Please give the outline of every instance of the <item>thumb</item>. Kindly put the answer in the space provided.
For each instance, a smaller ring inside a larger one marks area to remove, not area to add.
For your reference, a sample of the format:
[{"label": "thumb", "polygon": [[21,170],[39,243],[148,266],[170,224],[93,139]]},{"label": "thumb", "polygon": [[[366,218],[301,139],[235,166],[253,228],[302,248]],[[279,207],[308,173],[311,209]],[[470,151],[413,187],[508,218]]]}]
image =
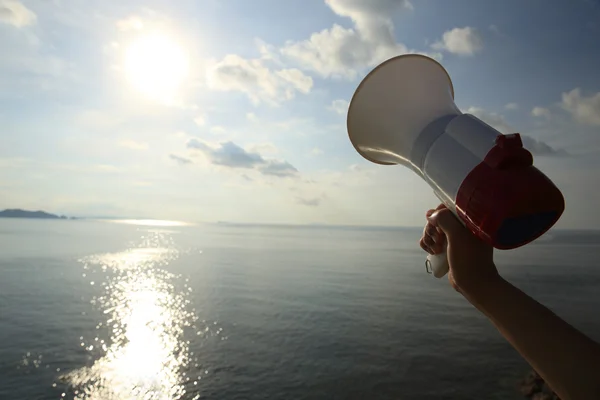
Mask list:
[{"label": "thumb", "polygon": [[428,221],[434,226],[438,228],[443,231],[447,238],[450,240],[450,238],[461,232],[465,229],[464,227],[453,213],[448,209],[440,209],[428,217]]}]

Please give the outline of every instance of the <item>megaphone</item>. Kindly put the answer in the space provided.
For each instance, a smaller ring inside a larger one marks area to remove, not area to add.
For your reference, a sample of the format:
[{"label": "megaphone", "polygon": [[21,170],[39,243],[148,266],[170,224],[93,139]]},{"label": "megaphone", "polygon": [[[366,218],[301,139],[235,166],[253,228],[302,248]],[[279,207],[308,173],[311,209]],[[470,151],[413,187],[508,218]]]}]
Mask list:
[{"label": "megaphone", "polygon": [[[560,191],[549,178],[534,166],[532,154],[524,148],[519,133],[504,135],[472,115],[462,113],[454,103],[454,88],[448,72],[436,61],[423,55],[409,54],[389,59],[373,69],[358,86],[349,105],[347,127],[350,140],[358,153],[371,162],[384,165],[403,165],[410,168],[429,184],[436,195],[473,234],[498,249],[513,249],[531,242],[543,234],[557,222],[564,210],[564,199]],[[426,261],[427,271],[439,278],[448,272],[447,256],[443,253],[435,256],[428,256]]]}]

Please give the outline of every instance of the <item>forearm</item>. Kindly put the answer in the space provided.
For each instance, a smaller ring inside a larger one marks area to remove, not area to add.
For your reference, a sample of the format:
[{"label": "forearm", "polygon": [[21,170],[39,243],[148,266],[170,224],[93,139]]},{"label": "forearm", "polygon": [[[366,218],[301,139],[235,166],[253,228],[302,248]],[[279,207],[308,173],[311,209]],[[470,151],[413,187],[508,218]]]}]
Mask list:
[{"label": "forearm", "polygon": [[600,398],[600,346],[554,314],[549,310],[503,279],[500,278],[478,291],[474,290],[464,295],[467,299],[490,319],[500,332],[542,377],[563,400],[593,399]]}]

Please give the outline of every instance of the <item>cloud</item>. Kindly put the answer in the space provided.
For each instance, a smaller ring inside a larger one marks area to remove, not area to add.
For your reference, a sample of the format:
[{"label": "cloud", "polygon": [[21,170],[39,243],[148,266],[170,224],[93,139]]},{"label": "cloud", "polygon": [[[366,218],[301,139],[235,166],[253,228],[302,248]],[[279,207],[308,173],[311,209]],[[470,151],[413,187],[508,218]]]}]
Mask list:
[{"label": "cloud", "polygon": [[582,96],[580,88],[576,88],[567,93],[563,93],[561,106],[568,112],[569,112],[576,121],[585,124],[593,126],[600,126],[600,91],[588,97]]},{"label": "cloud", "polygon": [[365,165],[353,164],[349,166],[348,169],[353,172],[362,172],[366,170]]},{"label": "cloud", "polygon": [[222,126],[214,126],[210,128],[210,131],[212,134],[219,135],[225,134],[227,131],[227,129]]},{"label": "cloud", "polygon": [[194,123],[198,126],[204,126],[206,123],[206,117],[203,115],[199,115],[194,118]]},{"label": "cloud", "polygon": [[181,165],[185,165],[193,163],[192,162],[192,160],[188,158],[180,156],[174,154],[170,154],[169,157],[171,160],[175,161]]},{"label": "cloud", "polygon": [[268,160],[262,165],[258,167],[259,171],[265,175],[268,175],[280,177],[289,177],[294,176],[299,172],[296,168],[287,161],[272,160]]},{"label": "cloud", "polygon": [[258,152],[246,150],[231,141],[214,144],[196,139],[190,139],[187,144],[188,149],[200,151],[212,164],[225,167],[244,169],[254,169],[265,175],[280,177],[289,177],[297,175],[298,171],[295,167],[285,160],[266,159]]},{"label": "cloud", "polygon": [[119,20],[116,22],[117,28],[121,31],[139,30],[143,29],[144,25],[142,19],[136,16],[130,16],[130,17]]},{"label": "cloud", "polygon": [[454,54],[463,55],[472,55],[482,50],[484,46],[483,39],[480,33],[475,28],[469,27],[465,27],[463,28],[455,28],[444,33],[441,40],[432,44],[432,48],[436,50],[444,50]]},{"label": "cloud", "polygon": [[305,94],[309,93],[313,85],[313,79],[297,69],[286,69],[274,70],[265,65],[265,61],[258,59],[245,59],[237,55],[227,55],[224,59],[214,64],[209,70],[207,75],[208,85],[210,89],[225,91],[239,91],[245,93],[256,105],[262,101],[273,104],[294,98],[297,92]]},{"label": "cloud", "polygon": [[0,157],[0,166],[2,169],[17,168],[25,166],[31,163],[32,161],[33,160],[27,158],[17,157],[4,158]]},{"label": "cloud", "polygon": [[92,171],[98,172],[109,173],[117,173],[122,172],[120,168],[116,166],[107,164],[100,164],[92,167]]},{"label": "cloud", "polygon": [[255,113],[250,112],[246,114],[246,118],[250,121],[253,122],[258,122],[259,120]]},{"label": "cloud", "polygon": [[505,109],[510,110],[517,110],[518,108],[518,104],[513,102],[509,103],[507,103],[504,107]]},{"label": "cloud", "polygon": [[550,110],[549,110],[546,108],[537,106],[533,108],[531,112],[532,116],[537,117],[544,117],[549,118],[551,115]]},{"label": "cloud", "polygon": [[469,107],[466,111],[466,113],[471,114],[475,116],[488,124],[502,133],[507,134],[514,133],[514,129],[510,126],[502,115],[496,113],[490,112],[478,107]]},{"label": "cloud", "polygon": [[306,198],[300,197],[296,197],[296,200],[298,204],[304,205],[310,207],[316,207],[320,205],[323,199],[322,197]]},{"label": "cloud", "polygon": [[131,140],[121,140],[123,141],[119,141],[118,146],[134,150],[147,150],[149,146],[148,145],[147,143],[135,142],[137,141]]},{"label": "cloud", "polygon": [[[477,107],[469,107],[466,112],[475,116],[499,131],[504,134],[514,133],[515,131],[508,123],[502,115],[495,113],[489,112]],[[532,154],[540,156],[565,156],[569,154],[563,149],[556,149],[545,143],[523,134],[521,134],[521,137],[524,147],[528,149]]]},{"label": "cloud", "polygon": [[542,156],[566,156],[569,154],[563,149],[556,149],[543,142],[537,140],[529,136],[521,135],[522,142],[524,147],[528,149],[532,154]]},{"label": "cloud", "polygon": [[283,69],[276,72],[278,76],[292,85],[295,89],[304,94],[309,93],[313,85],[313,81],[311,77],[307,76],[301,71],[297,69]]},{"label": "cloud", "polygon": [[279,152],[279,150],[274,144],[267,142],[265,143],[252,144],[246,147],[248,151],[263,154],[275,154]]},{"label": "cloud", "polygon": [[318,156],[323,154],[324,153],[322,149],[316,147],[312,149],[310,153],[313,156]]},{"label": "cloud", "polygon": [[349,105],[349,103],[347,100],[339,99],[338,100],[334,100],[329,108],[331,110],[337,113],[342,115],[347,113]]},{"label": "cloud", "polygon": [[194,149],[201,151],[213,164],[234,168],[252,168],[265,162],[260,154],[251,152],[248,152],[231,141],[221,143],[217,145],[210,144],[207,142],[196,139],[190,139],[187,144],[187,148]]},{"label": "cloud", "polygon": [[350,18],[354,23],[354,28],[345,28],[339,25],[335,24],[330,28],[312,34],[308,40],[287,42],[280,50],[283,55],[299,63],[302,67],[316,72],[325,77],[342,77],[352,79],[364,68],[374,66],[388,58],[409,52],[404,44],[396,42],[394,35],[394,26],[391,18],[398,9],[412,9],[412,4],[406,0],[371,0],[367,1],[347,0],[326,0],[326,4],[339,16]]},{"label": "cloud", "polygon": [[0,22],[8,24],[18,28],[32,25],[36,22],[37,18],[36,14],[18,1],[14,0],[0,0]]},{"label": "cloud", "polygon": [[150,187],[154,185],[150,182],[142,181],[136,181],[132,183],[134,184],[132,185],[139,187]]}]

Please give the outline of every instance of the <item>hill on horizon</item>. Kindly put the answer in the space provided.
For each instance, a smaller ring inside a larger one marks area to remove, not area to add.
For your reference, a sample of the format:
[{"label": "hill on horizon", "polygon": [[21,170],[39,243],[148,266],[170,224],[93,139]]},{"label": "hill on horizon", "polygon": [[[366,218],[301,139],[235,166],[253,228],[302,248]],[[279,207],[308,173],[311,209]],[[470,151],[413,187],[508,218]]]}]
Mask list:
[{"label": "hill on horizon", "polygon": [[63,215],[61,216],[43,211],[40,210],[36,211],[31,211],[20,209],[7,209],[0,212],[0,218],[22,218],[45,219],[70,219]]}]

